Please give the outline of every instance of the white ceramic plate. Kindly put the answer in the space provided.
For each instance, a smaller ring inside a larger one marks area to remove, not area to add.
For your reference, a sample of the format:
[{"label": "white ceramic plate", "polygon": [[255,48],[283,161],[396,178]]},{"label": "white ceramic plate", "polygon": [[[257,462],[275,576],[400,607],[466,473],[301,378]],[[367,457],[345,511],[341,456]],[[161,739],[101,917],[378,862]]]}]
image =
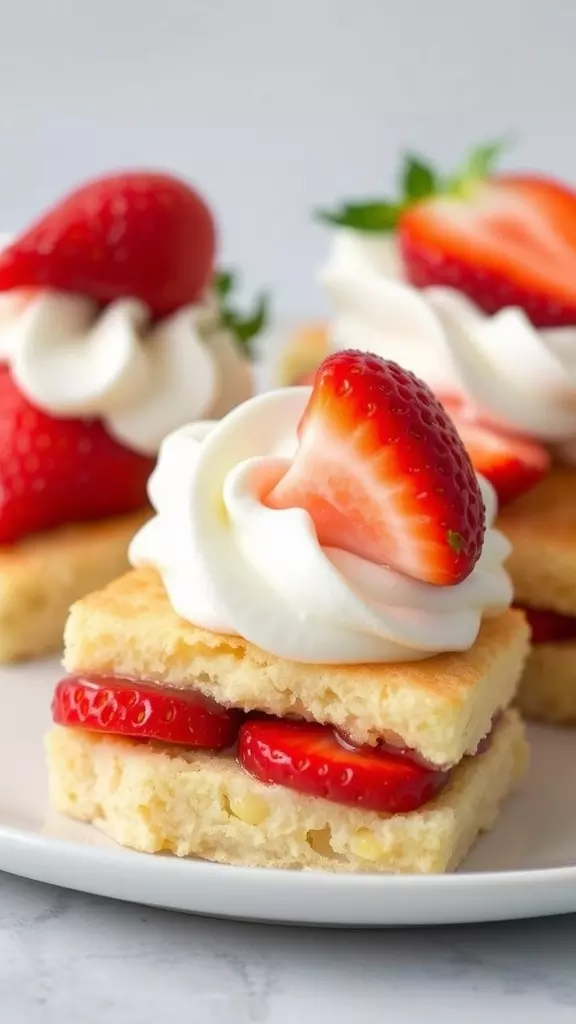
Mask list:
[{"label": "white ceramic plate", "polygon": [[47,811],[42,737],[49,724],[49,708],[52,686],[62,673],[56,661],[0,670],[0,869],[26,877],[105,896],[201,914],[315,925],[369,926],[438,924],[519,918],[576,911],[576,732],[532,729],[533,756],[530,775],[521,792],[510,800],[495,831],[479,841],[460,874],[449,876],[342,876],[312,872],[289,872],[236,868],[163,856],[150,856],[121,849],[90,827],[71,822]]}]

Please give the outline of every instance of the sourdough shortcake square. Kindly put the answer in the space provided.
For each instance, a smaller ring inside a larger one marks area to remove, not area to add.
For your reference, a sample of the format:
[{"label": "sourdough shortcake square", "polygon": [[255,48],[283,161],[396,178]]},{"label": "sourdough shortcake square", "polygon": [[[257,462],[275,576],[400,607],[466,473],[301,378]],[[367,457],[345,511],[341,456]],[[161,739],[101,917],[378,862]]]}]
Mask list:
[{"label": "sourdough shortcake square", "polygon": [[11,661],[59,649],[69,604],[128,569],[127,544],[149,511],[146,488],[162,437],[194,416],[219,417],[252,393],[252,377],[245,344],[263,320],[263,313],[244,320],[229,308],[232,275],[216,272],[214,219],[203,199],[187,183],[167,174],[137,171],[104,176],[75,190],[0,251],[0,661]]},{"label": "sourdough shortcake square", "polygon": [[118,841],[138,849],[200,856],[225,862],[335,870],[432,871],[454,869],[479,832],[491,826],[503,799],[520,776],[527,756],[522,724],[510,707],[528,651],[528,630],[523,613],[510,609],[511,587],[503,565],[510,546],[492,526],[496,506],[490,486],[479,483],[450,419],[428,389],[399,366],[356,352],[343,352],[324,361],[313,388],[285,389],[250,400],[216,424],[198,422],[166,439],[149,490],[157,515],[136,535],[129,553],[136,570],[73,606],[66,630],[65,677],[56,688],[52,712],[57,727],[47,739],[51,800],[57,809],[97,825]]}]

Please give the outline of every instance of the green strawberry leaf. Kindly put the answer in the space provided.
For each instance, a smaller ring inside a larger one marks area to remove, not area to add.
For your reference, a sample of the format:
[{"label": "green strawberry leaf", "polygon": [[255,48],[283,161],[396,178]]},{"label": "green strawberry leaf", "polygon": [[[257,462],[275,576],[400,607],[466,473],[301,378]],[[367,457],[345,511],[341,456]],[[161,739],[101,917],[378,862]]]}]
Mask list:
[{"label": "green strawberry leaf", "polygon": [[383,232],[392,231],[396,226],[401,210],[401,204],[377,200],[373,200],[359,203],[345,202],[337,209],[333,211],[317,211],[316,218],[326,223],[368,232]]},{"label": "green strawberry leaf", "polygon": [[438,190],[438,183],[436,175],[433,169],[419,158],[407,153],[401,175],[401,188],[405,200],[419,200],[435,194]]},{"label": "green strawberry leaf", "polygon": [[446,196],[465,198],[469,190],[478,182],[491,176],[500,157],[513,141],[509,136],[483,144],[472,150],[457,173],[451,176],[439,176],[429,163],[412,154],[405,155],[400,177],[400,198],[396,201],[377,199],[362,202],[346,201],[334,210],[318,210],[315,218],[329,224],[365,232],[381,233],[395,230],[403,213],[415,204],[437,197]]},{"label": "green strawberry leaf", "polygon": [[449,191],[460,191],[470,184],[491,177],[494,173],[497,164],[504,152],[514,144],[514,139],[509,135],[497,140],[493,140],[475,148],[468,154],[462,166],[454,176],[449,183]]},{"label": "green strawberry leaf", "polygon": [[267,292],[263,292],[256,296],[252,310],[247,313],[241,313],[234,304],[230,304],[229,300],[233,294],[237,283],[236,274],[230,270],[219,270],[215,276],[214,281],[214,288],[221,301],[220,316],[222,325],[232,332],[239,346],[247,355],[251,355],[253,339],[265,329],[270,319],[270,298]]},{"label": "green strawberry leaf", "polygon": [[214,280],[214,288],[219,298],[223,300],[233,291],[236,283],[234,273],[229,270],[221,270],[216,273]]}]

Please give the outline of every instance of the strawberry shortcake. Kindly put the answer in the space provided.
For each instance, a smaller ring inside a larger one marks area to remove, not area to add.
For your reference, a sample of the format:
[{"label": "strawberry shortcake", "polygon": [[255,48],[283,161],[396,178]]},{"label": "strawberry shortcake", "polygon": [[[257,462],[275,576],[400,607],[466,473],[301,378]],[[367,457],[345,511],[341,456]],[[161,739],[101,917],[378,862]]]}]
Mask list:
[{"label": "strawberry shortcake", "polygon": [[130,539],[149,514],[145,489],[162,437],[195,416],[219,417],[252,393],[252,374],[244,343],[263,316],[241,320],[229,307],[232,278],[215,270],[216,235],[213,215],[200,195],[185,182],[166,174],[138,171],[104,176],[72,192],[0,251],[0,661],[16,660],[59,649],[69,603],[118,575],[127,566],[126,551]]},{"label": "strawberry shortcake", "polygon": [[329,356],[317,373],[314,387],[288,388],[250,399],[218,423],[199,422],[175,432],[164,443],[149,488],[156,515],[136,534],[129,553],[135,570],[73,606],[66,630],[65,677],[56,687],[53,703],[55,727],[46,739],[51,800],[58,811],[91,822],[121,844],[145,851],[193,855],[226,863],[339,871],[437,872],[456,868],[479,833],[493,825],[500,805],[524,771],[526,747],[519,713],[510,709],[529,646],[524,613],[508,608],[513,590],[503,566],[510,545],[493,526],[495,502],[492,486],[478,479],[451,421],[428,387],[398,365],[352,350]]},{"label": "strawberry shortcake", "polygon": [[402,175],[402,198],[397,202],[346,203],[325,217],[335,228],[333,248],[321,278],[333,305],[332,324],[311,334],[301,331],[281,359],[282,380],[309,373],[314,358],[350,343],[396,360],[420,374],[433,388],[455,421],[476,469],[494,483],[503,513],[498,523],[514,544],[509,566],[518,603],[524,606],[533,630],[533,646],[519,700],[525,712],[537,719],[576,724],[576,565],[571,556],[576,547],[576,264],[576,190],[538,174],[495,174],[492,168],[500,147],[488,145],[474,152],[457,175],[442,177],[421,159],[407,158]]}]

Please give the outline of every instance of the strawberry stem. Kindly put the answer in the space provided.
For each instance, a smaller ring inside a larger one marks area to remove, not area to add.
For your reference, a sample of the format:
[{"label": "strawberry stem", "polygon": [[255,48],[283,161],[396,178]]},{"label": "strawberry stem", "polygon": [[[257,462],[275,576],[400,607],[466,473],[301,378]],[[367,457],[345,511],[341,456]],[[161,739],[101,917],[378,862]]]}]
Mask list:
[{"label": "strawberry stem", "polygon": [[221,304],[220,315],[222,324],[234,334],[236,342],[247,355],[251,354],[253,347],[252,343],[256,336],[264,330],[270,320],[270,298],[268,293],[262,292],[255,297],[253,307],[250,312],[243,314],[239,312],[235,305],[230,305],[228,300],[232,297],[237,285],[237,277],[234,271],[223,269],[216,273],[213,284]]},{"label": "strawberry stem", "polygon": [[395,230],[403,213],[415,204],[439,196],[464,197],[479,182],[491,176],[502,153],[512,145],[514,141],[510,135],[491,141],[471,150],[458,171],[449,177],[440,176],[432,166],[417,155],[406,153],[403,158],[399,176],[400,199],[392,200],[376,198],[365,201],[344,201],[334,210],[317,210],[314,214],[315,219],[333,226],[346,227],[363,232],[386,233]]}]

